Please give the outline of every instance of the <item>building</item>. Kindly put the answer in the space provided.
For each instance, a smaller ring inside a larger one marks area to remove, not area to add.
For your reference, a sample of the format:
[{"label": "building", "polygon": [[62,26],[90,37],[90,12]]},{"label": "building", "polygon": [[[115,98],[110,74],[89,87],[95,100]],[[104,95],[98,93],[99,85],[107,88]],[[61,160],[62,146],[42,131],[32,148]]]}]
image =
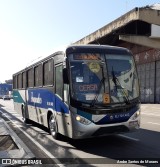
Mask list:
[{"label": "building", "polygon": [[158,3],[151,6],[147,6],[139,8],[135,8],[122,16],[101,28],[83,38],[73,44],[99,44],[119,46],[125,47],[131,50],[135,58],[137,65],[138,73],[140,81],[141,102],[148,103],[160,103],[160,4]]}]

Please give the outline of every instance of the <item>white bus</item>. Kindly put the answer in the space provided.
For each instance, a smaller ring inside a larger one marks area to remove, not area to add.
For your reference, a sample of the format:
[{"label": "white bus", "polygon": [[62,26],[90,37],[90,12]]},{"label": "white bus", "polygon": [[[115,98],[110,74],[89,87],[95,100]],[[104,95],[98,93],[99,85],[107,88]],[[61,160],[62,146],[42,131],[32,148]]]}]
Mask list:
[{"label": "white bus", "polygon": [[124,48],[100,45],[73,45],[66,48],[65,52],[57,52],[27,67],[13,75],[13,97],[15,110],[22,114],[24,122],[31,120],[48,127],[53,137],[57,138],[62,135],[75,139],[102,136],[115,133],[123,133],[133,131],[139,129],[140,125],[140,106],[139,85],[136,67],[133,56],[129,50]]}]

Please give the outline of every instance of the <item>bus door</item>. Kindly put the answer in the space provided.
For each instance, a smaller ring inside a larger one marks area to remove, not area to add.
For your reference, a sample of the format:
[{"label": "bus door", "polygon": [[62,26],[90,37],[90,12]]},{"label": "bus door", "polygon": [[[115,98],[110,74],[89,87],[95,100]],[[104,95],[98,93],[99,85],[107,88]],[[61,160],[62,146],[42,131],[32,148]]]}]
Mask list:
[{"label": "bus door", "polygon": [[63,65],[61,64],[55,67],[55,93],[56,97],[55,98],[55,108],[57,113],[57,117],[58,129],[60,133],[68,135],[65,133],[68,132],[67,125],[66,125],[68,121],[69,118],[67,106],[64,103],[63,95],[64,93],[63,73]]}]

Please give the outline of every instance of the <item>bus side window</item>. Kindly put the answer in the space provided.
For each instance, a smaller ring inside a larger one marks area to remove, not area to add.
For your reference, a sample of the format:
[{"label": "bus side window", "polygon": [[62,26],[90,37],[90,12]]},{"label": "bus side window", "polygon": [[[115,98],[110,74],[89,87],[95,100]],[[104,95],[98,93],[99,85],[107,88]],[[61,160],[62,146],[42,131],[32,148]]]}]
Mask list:
[{"label": "bus side window", "polygon": [[62,69],[62,65],[58,66],[55,68],[56,73],[55,88],[55,93],[59,95],[61,97],[63,97],[63,82]]},{"label": "bus side window", "polygon": [[17,89],[17,75],[16,75],[14,76],[13,77],[13,89]]},{"label": "bus side window", "polygon": [[44,74],[44,85],[46,86],[53,85],[53,82],[54,78],[53,80],[54,72],[54,66],[53,59],[51,59],[45,62],[44,63],[43,69],[44,73],[43,76]]},{"label": "bus side window", "polygon": [[22,73],[22,88],[25,88],[26,90],[27,86],[27,82],[26,77],[27,79],[26,75],[26,71]]}]

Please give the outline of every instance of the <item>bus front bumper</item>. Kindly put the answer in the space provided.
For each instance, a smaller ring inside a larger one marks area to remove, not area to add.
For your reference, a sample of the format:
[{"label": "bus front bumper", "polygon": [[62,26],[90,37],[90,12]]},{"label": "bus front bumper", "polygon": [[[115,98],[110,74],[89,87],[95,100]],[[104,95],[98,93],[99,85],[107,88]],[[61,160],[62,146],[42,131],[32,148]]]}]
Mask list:
[{"label": "bus front bumper", "polygon": [[137,115],[137,111],[135,114],[133,114],[127,122],[116,123],[112,124],[108,124],[98,125],[92,122],[88,123],[85,124],[80,122],[75,119],[73,119],[73,129],[72,138],[75,139],[91,138],[92,137],[105,136],[113,134],[117,134],[122,133],[132,132],[138,130],[140,127],[140,114]]}]

